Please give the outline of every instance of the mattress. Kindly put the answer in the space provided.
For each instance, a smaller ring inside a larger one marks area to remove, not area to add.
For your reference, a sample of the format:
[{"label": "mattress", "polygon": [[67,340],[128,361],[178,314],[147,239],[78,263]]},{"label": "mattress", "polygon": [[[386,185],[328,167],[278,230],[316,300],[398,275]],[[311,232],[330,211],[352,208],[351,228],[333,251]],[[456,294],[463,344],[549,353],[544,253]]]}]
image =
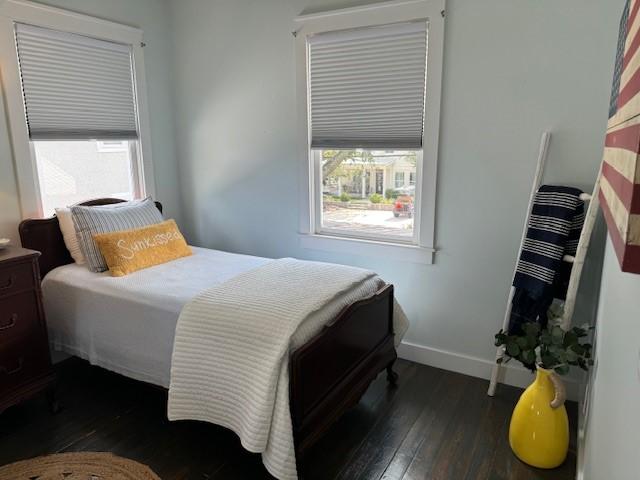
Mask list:
[{"label": "mattress", "polygon": [[[176,324],[183,306],[196,295],[241,273],[265,265],[270,259],[193,247],[193,255],[135,272],[124,277],[111,277],[109,272],[92,273],[84,265],[70,264],[56,268],[46,275],[42,283],[43,297],[50,342],[53,349],[83,358],[94,364],[134,379],[165,387],[169,386],[171,361]],[[343,294],[353,298],[365,298],[379,289],[383,282],[379,277],[373,277]],[[334,318],[339,314],[343,297],[339,296],[326,306],[321,313],[324,318]]]}]

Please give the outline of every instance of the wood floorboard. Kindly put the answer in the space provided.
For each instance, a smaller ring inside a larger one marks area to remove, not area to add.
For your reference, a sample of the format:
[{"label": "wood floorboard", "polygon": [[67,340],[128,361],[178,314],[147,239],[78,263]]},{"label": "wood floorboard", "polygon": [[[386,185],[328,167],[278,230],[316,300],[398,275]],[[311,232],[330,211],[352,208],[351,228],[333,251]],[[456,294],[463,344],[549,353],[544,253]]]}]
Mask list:
[{"label": "wood floorboard", "polygon": [[430,388],[430,395],[422,405],[422,411],[396,452],[384,473],[382,479],[391,480],[398,478],[402,478],[426,439],[433,436],[433,423],[442,413],[443,406],[459,396],[462,386],[462,377],[457,375],[449,375],[440,369],[442,376],[441,381]]},{"label": "wood floorboard", "polygon": [[306,480],[320,480],[330,478],[336,478],[342,467],[350,463],[353,456],[376,423],[378,419],[383,418],[391,407],[392,400],[410,383],[410,379],[418,366],[409,362],[399,361],[395,368],[401,379],[398,388],[389,389],[385,381],[375,381],[364,395],[357,407],[347,412],[314,447],[304,460],[301,471]]},{"label": "wood floorboard", "polygon": [[[375,380],[356,407],[345,414],[309,452],[300,466],[300,477],[306,480],[338,479],[343,480],[567,480],[575,478],[576,404],[568,403],[572,428],[572,443],[568,459],[560,468],[549,471],[530,468],[515,458],[509,448],[507,439],[509,419],[521,390],[501,385],[495,398],[486,397],[487,381],[400,360],[395,367],[401,376],[397,388],[389,387],[383,374]],[[260,455],[246,452],[235,435],[224,428],[199,422],[169,422],[166,417],[166,391],[125,378],[74,358],[58,364],[59,395],[65,408],[56,416],[49,413],[44,399],[35,399],[0,414],[0,465],[49,453],[72,451],[109,451],[147,464],[164,480],[256,480],[272,478],[262,465]]]},{"label": "wood floorboard", "polygon": [[405,473],[401,478],[405,480],[414,480],[430,478],[435,464],[441,456],[445,455],[449,452],[441,450],[441,445],[446,441],[450,432],[449,427],[462,407],[471,402],[464,396],[468,386],[468,380],[462,376],[452,374],[450,390],[445,394],[442,404],[441,402],[438,407],[425,435],[421,439],[420,446]]},{"label": "wood floorboard", "polygon": [[489,399],[489,405],[478,423],[479,427],[476,433],[472,447],[468,456],[468,465],[466,475],[459,477],[462,480],[475,480],[478,478],[490,478],[491,468],[496,449],[501,442],[505,442],[504,433],[510,417],[504,414],[505,409],[497,398]]},{"label": "wood floorboard", "polygon": [[446,434],[439,446],[437,454],[430,473],[430,478],[442,480],[452,478],[462,478],[466,475],[470,459],[468,454],[471,450],[480,426],[482,417],[487,409],[491,399],[477,387],[483,388],[480,381],[471,381],[465,387],[462,397],[457,405],[465,404],[466,408],[461,409],[452,419],[446,429]]},{"label": "wood floorboard", "polygon": [[[394,400],[394,405],[402,404],[403,408],[394,408],[388,416],[378,419],[375,427],[366,438],[359,450],[357,460],[352,459],[349,465],[344,469],[345,474],[338,478],[347,479],[355,478],[359,479],[380,478],[384,473],[396,452],[418,418],[424,404],[443,379],[443,372],[436,369],[424,369],[419,367],[415,379],[406,379],[410,386],[403,392],[405,396],[398,395]],[[425,385],[430,385],[435,388],[424,389]]]}]

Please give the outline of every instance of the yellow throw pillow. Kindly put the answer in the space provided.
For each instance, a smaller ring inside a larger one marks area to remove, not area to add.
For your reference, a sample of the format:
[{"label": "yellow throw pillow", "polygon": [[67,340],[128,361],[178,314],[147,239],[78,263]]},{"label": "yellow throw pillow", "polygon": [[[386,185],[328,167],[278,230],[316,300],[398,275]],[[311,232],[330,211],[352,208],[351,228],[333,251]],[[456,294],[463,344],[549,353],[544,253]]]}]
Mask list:
[{"label": "yellow throw pillow", "polygon": [[110,271],[113,276],[122,276],[144,268],[165,263],[175,259],[191,255],[192,251],[181,234],[174,220],[171,219],[160,223],[140,228],[99,234],[94,234],[93,238],[105,259]]}]

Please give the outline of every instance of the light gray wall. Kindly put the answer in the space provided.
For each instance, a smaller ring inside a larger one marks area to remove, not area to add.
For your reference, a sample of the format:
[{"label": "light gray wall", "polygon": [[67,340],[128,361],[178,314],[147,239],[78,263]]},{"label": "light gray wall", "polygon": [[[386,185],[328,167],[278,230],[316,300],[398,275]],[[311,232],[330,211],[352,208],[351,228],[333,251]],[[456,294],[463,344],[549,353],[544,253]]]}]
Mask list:
[{"label": "light gray wall", "polygon": [[[150,121],[152,150],[158,199],[165,205],[167,218],[180,218],[181,209],[178,188],[176,157],[174,138],[174,128],[170,97],[172,93],[169,60],[168,56],[170,41],[167,3],[162,0],[47,0],[40,3],[58,7],[133,26],[143,29],[145,41],[145,60]],[[0,237],[8,236],[17,242],[17,224],[21,221],[13,160],[5,114],[0,117]],[[0,107],[4,111],[3,101]]]},{"label": "light gray wall", "polygon": [[[185,227],[192,242],[199,245],[270,257],[293,256],[371,267],[397,286],[397,295],[413,323],[406,340],[428,347],[488,360],[493,358],[492,336],[501,323],[535,166],[540,135],[545,128],[553,131],[547,180],[591,189],[601,157],[617,35],[617,24],[623,1],[579,0],[449,0],[447,10],[438,188],[436,264],[429,266],[305,250],[298,245],[298,165],[306,160],[297,157],[294,67],[293,17],[301,13],[366,3],[322,0],[221,0],[217,1],[173,0],[171,6],[174,55],[175,109]],[[594,306],[592,289],[577,316],[587,316]]]},{"label": "light gray wall", "polygon": [[639,468],[638,450],[640,443],[640,276],[621,272],[611,242],[607,240],[607,245],[603,270],[596,339],[596,351],[597,365],[593,372],[582,454],[584,470],[583,480],[637,480]]}]

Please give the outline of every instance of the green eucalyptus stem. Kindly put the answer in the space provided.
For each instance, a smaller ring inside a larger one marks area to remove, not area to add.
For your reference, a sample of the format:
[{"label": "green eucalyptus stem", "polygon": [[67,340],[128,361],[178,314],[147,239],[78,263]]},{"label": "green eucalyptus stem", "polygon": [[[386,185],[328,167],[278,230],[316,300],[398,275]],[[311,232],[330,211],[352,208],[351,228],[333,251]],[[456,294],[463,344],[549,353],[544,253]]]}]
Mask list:
[{"label": "green eucalyptus stem", "polygon": [[[495,346],[504,346],[506,359],[504,359],[504,364],[513,358],[518,360],[528,369],[535,371],[537,365],[561,375],[566,375],[572,366],[576,366],[586,371],[593,364],[592,355],[592,345],[582,340],[588,336],[589,328],[574,327],[566,332],[557,325],[549,324],[546,329],[542,329],[540,325],[534,322],[522,324],[520,331],[511,333],[500,330],[495,336]],[[503,359],[498,359],[498,363],[503,363]]]}]

